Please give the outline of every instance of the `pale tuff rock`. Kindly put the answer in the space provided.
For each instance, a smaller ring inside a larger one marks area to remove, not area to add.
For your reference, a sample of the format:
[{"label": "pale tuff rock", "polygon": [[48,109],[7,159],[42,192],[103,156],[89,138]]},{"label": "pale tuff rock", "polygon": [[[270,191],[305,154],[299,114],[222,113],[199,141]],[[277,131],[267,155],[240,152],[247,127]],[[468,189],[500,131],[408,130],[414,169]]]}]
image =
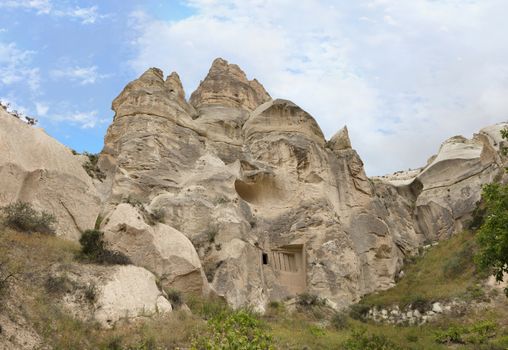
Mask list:
[{"label": "pale tuff rock", "polygon": [[99,212],[100,199],[90,177],[86,173],[79,161],[70,150],[49,136],[41,129],[30,126],[0,109],[0,207],[16,201],[31,202],[38,210],[44,210],[55,215],[58,222],[56,228],[57,234],[68,239],[77,240],[80,236],[80,231],[93,227]]},{"label": "pale tuff rock", "polygon": [[508,125],[503,123],[483,129],[470,140],[460,136],[453,137],[445,141],[441,146],[438,153],[430,158],[426,167],[406,172],[400,172],[380,179],[395,185],[398,191],[406,198],[412,197],[415,203],[415,229],[429,240],[443,239],[464,228],[481,197],[482,185],[490,182],[504,175],[503,161],[499,151],[503,142],[499,131]]},{"label": "pale tuff rock", "polygon": [[207,106],[218,105],[225,107],[230,107],[244,109],[251,111],[263,103],[271,99],[269,95],[257,80],[248,80],[244,72],[236,64],[230,64],[224,60],[218,57],[213,63],[206,78],[201,83],[196,91],[191,95],[190,102],[195,108],[200,109]]},{"label": "pale tuff rock", "polygon": [[95,309],[94,318],[103,325],[112,325],[120,319],[151,316],[155,314],[163,314],[171,311],[172,307],[169,301],[162,294],[157,287],[155,275],[142,268],[134,266],[121,266],[116,268],[104,284],[98,287],[98,293]]},{"label": "pale tuff rock", "polygon": [[346,149],[351,149],[352,147],[348,131],[347,126],[345,126],[341,129],[328,141],[327,146],[334,151],[338,151]]},{"label": "pale tuff rock", "polygon": [[74,317],[87,321],[96,321],[103,327],[109,328],[119,321],[164,314],[172,311],[172,306],[165,296],[164,292],[158,289],[155,275],[143,268],[131,265],[123,266],[103,266],[87,264],[82,265],[74,264],[63,266],[53,266],[50,272],[52,278],[57,278],[69,287],[60,298],[60,302]]},{"label": "pale tuff rock", "polygon": [[141,212],[127,203],[122,203],[117,206],[109,216],[105,218],[103,229],[105,233],[105,238],[109,245],[110,249],[124,253],[136,265],[144,267],[156,275],[163,286],[180,290],[186,292],[193,292],[202,293],[208,290],[207,282],[201,267],[201,263],[193,245],[182,233],[171,227],[161,223],[151,226],[146,223]]},{"label": "pale tuff rock", "polygon": [[[164,82],[160,71],[152,69],[127,86],[113,104],[116,115],[105,139],[105,147],[100,158],[101,169],[107,174],[104,230],[111,245],[160,277],[168,275],[168,284],[175,283],[170,271],[178,271],[179,265],[190,270],[179,288],[205,291],[208,286],[235,307],[249,305],[262,312],[269,300],[280,300],[307,291],[327,298],[339,309],[359,299],[363,294],[392,286],[405,256],[416,250],[424,238],[414,230],[411,199],[402,195],[391,185],[372,182],[366,177],[361,159],[351,147],[346,127],[327,142],[313,117],[292,102],[285,100],[272,100],[257,82],[249,82],[240,68],[219,59],[214,62],[208,76],[191,98],[191,103],[197,110],[197,114],[187,107],[179,81],[174,74]],[[173,236],[158,231],[179,232],[191,241],[200,259],[190,264],[170,258],[175,263],[163,271],[158,269],[164,265],[159,246],[172,245]],[[146,223],[146,212],[159,213],[161,223],[151,226]],[[141,212],[125,204],[117,204],[123,201],[137,202]]]}]

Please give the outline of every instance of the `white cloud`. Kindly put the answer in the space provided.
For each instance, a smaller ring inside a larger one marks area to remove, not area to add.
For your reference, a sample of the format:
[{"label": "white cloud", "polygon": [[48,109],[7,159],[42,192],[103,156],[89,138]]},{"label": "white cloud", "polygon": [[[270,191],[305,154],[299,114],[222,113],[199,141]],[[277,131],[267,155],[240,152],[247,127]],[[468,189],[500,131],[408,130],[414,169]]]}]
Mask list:
[{"label": "white cloud", "polygon": [[61,17],[67,17],[75,19],[80,20],[81,24],[94,24],[97,20],[108,17],[105,15],[99,14],[97,5],[90,7],[79,7],[66,9],[62,10],[58,10],[54,11],[54,15]]},{"label": "white cloud", "polygon": [[36,53],[33,51],[19,49],[14,43],[6,43],[0,42],[0,85],[4,85],[9,86],[15,84],[27,84],[34,93],[38,90],[40,83],[40,73],[38,68],[31,65],[32,56]]},{"label": "white cloud", "polygon": [[0,8],[20,8],[34,10],[39,14],[49,14],[52,8],[51,0],[3,0],[0,4]]},{"label": "white cloud", "polygon": [[[63,123],[61,122],[68,123],[78,125],[80,128],[85,129],[95,128],[96,126],[110,122],[110,118],[104,118],[99,116],[96,110],[90,111],[73,111],[53,113],[48,114],[45,119],[52,122]],[[58,108],[53,108],[54,111]]]},{"label": "white cloud", "polygon": [[97,73],[97,66],[93,66],[85,67],[76,66],[60,69],[51,70],[50,74],[53,78],[58,79],[68,79],[72,81],[77,82],[81,85],[95,84],[99,80],[106,78],[109,75]]},{"label": "white cloud", "polygon": [[44,117],[46,116],[48,111],[49,111],[49,106],[47,103],[41,102],[36,102],[35,105],[36,109],[36,113],[38,117]]},{"label": "white cloud", "polygon": [[63,6],[57,3],[56,4],[50,0],[2,0],[0,3],[0,8],[22,9],[35,11],[39,15],[50,15],[58,17],[64,17],[72,19],[79,20],[81,24],[92,24],[100,19],[108,17],[108,15],[100,14],[97,6],[85,7],[76,6],[74,8]]},{"label": "white cloud", "polygon": [[427,158],[435,152],[443,140],[458,133],[469,136],[485,125],[508,119],[508,47],[506,43],[508,3],[504,0],[436,1],[416,0],[412,1],[376,0],[337,3],[331,0],[312,1],[214,0],[188,0],[197,14],[181,20],[169,22],[153,19],[142,13],[133,14],[133,27],[138,34],[133,43],[138,53],[131,63],[138,74],[151,66],[161,67],[168,73],[173,70],[178,71],[189,94],[205,75],[212,60],[220,56],[240,65],[249,76],[258,78],[274,97],[289,98],[310,112],[318,120],[328,138],[345,123],[349,128],[353,144],[364,160],[369,175],[424,165]]}]

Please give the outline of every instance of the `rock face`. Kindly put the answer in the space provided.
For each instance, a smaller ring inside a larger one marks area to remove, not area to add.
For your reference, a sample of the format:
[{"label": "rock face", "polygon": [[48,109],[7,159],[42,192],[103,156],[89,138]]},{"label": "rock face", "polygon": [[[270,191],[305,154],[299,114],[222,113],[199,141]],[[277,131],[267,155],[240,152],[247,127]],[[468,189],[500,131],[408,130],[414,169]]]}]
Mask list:
[{"label": "rock face", "polygon": [[248,80],[244,72],[236,64],[230,64],[221,58],[217,58],[213,63],[206,78],[201,83],[197,90],[191,95],[190,102],[195,108],[200,109],[204,107],[216,105],[224,107],[229,107],[245,109],[251,111],[261,104],[271,99],[269,95],[257,80]]},{"label": "rock face", "polygon": [[91,178],[87,174],[79,162],[73,155],[70,150],[46,134],[43,130],[30,126],[0,109],[0,207],[16,201],[31,202],[38,210],[44,210],[55,215],[58,221],[56,229],[57,234],[69,239],[77,240],[80,236],[80,231],[94,227],[100,208],[100,200]]},{"label": "rock face", "polygon": [[407,173],[399,173],[382,179],[394,184],[401,193],[415,193],[415,228],[430,241],[449,238],[453,233],[464,229],[471,218],[471,214],[476,207],[481,198],[482,185],[503,177],[504,173],[503,159],[500,150],[503,142],[500,136],[500,130],[508,126],[507,122],[483,129],[470,140],[460,136],[455,136],[445,141],[441,146],[437,155],[431,157],[426,167]]},{"label": "rock face", "polygon": [[[107,133],[99,162],[102,171],[107,174],[102,227],[110,244],[176,288],[205,292],[209,288],[235,307],[250,305],[262,311],[269,300],[276,300],[306,292],[326,297],[338,308],[347,306],[365,293],[392,286],[405,255],[411,253],[424,239],[414,229],[410,202],[389,184],[374,184],[365,175],[362,162],[351,146],[346,127],[328,142],[313,117],[292,102],[285,100],[272,100],[257,80],[249,81],[239,67],[217,58],[208,75],[187,103],[177,75],[173,74],[164,81],[162,71],[152,68],[128,85],[114,101],[115,118]],[[160,223],[150,224],[155,215]],[[121,202],[133,203],[138,209]]]}]

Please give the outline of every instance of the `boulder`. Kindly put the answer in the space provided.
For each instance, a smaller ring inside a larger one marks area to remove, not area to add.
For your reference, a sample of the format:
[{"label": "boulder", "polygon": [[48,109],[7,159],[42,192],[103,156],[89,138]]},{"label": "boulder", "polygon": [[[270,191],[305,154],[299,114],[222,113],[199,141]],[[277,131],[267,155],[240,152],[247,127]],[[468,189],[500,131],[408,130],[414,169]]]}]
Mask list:
[{"label": "boulder", "polygon": [[136,266],[142,266],[156,275],[162,286],[186,292],[202,293],[208,290],[207,282],[203,272],[200,260],[193,245],[185,235],[170,226],[160,223],[150,225],[145,222],[143,213],[138,209],[127,203],[121,203],[105,218],[103,227],[105,238],[110,249],[124,253]]},{"label": "boulder", "polygon": [[62,295],[60,302],[74,317],[87,321],[95,321],[105,328],[113,327],[118,321],[165,314],[172,311],[172,306],[165,296],[164,292],[159,289],[155,275],[143,268],[131,265],[122,266],[118,265],[114,266],[86,265],[72,264],[51,266],[50,276],[63,286]]}]

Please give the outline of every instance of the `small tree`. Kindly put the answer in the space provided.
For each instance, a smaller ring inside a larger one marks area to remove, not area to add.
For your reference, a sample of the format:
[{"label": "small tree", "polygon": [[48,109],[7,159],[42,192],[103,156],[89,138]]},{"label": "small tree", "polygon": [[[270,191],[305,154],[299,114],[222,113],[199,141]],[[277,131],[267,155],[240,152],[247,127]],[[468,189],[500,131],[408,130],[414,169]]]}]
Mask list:
[{"label": "small tree", "polygon": [[[484,269],[490,268],[498,282],[502,282],[504,273],[508,273],[508,185],[493,183],[484,186],[482,196],[485,208],[485,213],[483,222],[477,234],[477,240],[481,248],[475,258],[478,265]],[[508,128],[501,130],[501,135],[503,139],[508,140]],[[507,148],[502,148],[502,154],[507,155]],[[508,297],[508,288],[506,288],[505,292]]]},{"label": "small tree", "polygon": [[[508,273],[508,185],[492,184],[484,185],[483,195],[486,211],[485,219],[477,234],[477,239],[480,249],[476,257],[476,261],[482,269],[491,268],[497,281],[503,281],[503,273]],[[508,287],[504,290],[508,297]]]}]

